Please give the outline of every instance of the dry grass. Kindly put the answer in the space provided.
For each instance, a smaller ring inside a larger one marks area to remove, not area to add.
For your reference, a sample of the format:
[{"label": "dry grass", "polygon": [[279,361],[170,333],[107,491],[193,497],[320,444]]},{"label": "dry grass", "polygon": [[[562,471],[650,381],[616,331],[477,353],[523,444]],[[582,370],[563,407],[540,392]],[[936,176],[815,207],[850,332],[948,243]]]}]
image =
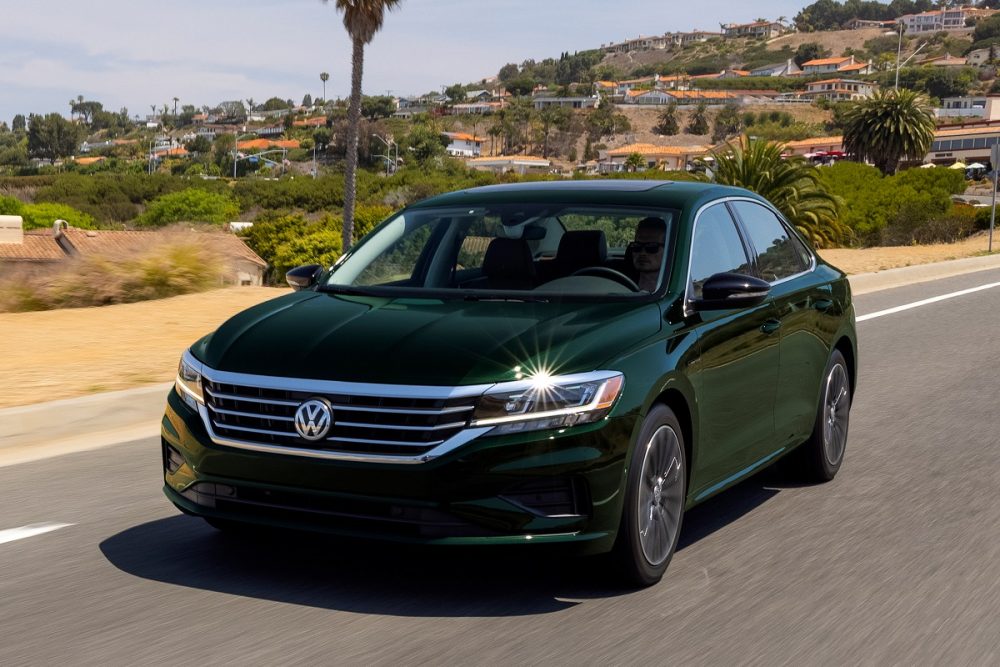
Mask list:
[{"label": "dry grass", "polygon": [[232,315],[253,305],[286,293],[288,289],[243,287],[223,289],[144,302],[100,307],[0,314],[0,329],[7,354],[0,368],[0,408],[171,381],[174,377],[180,353],[197,339],[213,330]]},{"label": "dry grass", "polygon": [[9,269],[0,276],[0,312],[18,312],[129,303],[207,290],[220,285],[220,275],[228,274],[227,259],[208,235],[195,241],[190,234],[177,231],[149,232],[148,241],[129,250],[77,257],[42,269]]}]

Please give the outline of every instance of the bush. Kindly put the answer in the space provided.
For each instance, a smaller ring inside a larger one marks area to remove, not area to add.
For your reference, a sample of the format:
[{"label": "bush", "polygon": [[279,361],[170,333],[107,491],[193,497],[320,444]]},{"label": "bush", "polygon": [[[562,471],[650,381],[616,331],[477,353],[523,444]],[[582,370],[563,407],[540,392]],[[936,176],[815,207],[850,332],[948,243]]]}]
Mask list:
[{"label": "bush", "polygon": [[243,235],[245,242],[270,265],[265,279],[272,284],[284,283],[284,274],[290,269],[300,265],[316,263],[331,266],[339,257],[342,250],[342,220],[339,216],[325,215],[317,221],[311,222],[302,214],[275,215],[271,214],[257,219]]},{"label": "bush", "polygon": [[[853,162],[841,162],[833,166],[820,169],[820,178],[830,191],[845,201],[840,220],[853,230],[857,239],[864,245],[895,244],[900,238],[911,239],[902,242],[907,243],[921,236],[916,230],[934,220],[945,220],[952,212],[951,196],[963,192],[965,187],[964,175],[960,171],[944,169],[912,169],[903,171],[894,176],[886,177],[873,167]],[[942,232],[938,236],[948,236]]]},{"label": "bush", "polygon": [[140,226],[154,226],[159,227],[178,222],[202,222],[219,224],[231,221],[238,216],[240,208],[230,196],[192,189],[188,189],[162,196],[154,200],[136,221]]},{"label": "bush", "polygon": [[52,226],[55,221],[61,219],[66,221],[70,226],[85,229],[91,229],[95,226],[93,217],[72,207],[62,204],[42,202],[42,203],[29,204],[23,205],[20,213],[24,222],[24,229],[46,228]]},{"label": "bush", "polygon": [[223,255],[210,239],[191,239],[191,233],[152,233],[149,245],[131,252],[88,256],[69,260],[58,267],[29,275],[21,272],[6,273],[0,280],[0,312],[14,312],[60,308],[97,306],[153,299],[206,290],[219,285],[225,266]]},{"label": "bush", "polygon": [[0,215],[22,215],[24,204],[17,198],[9,196],[0,195]]}]

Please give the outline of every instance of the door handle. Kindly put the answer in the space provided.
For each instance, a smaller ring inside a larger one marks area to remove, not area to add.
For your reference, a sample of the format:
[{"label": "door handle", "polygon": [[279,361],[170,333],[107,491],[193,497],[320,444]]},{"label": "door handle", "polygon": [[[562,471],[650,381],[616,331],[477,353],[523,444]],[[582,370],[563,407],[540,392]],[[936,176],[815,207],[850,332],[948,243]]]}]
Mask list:
[{"label": "door handle", "polygon": [[832,300],[828,299],[819,299],[813,303],[815,309],[824,312],[829,310],[834,304]]},{"label": "door handle", "polygon": [[760,328],[761,332],[768,335],[773,333],[777,331],[781,326],[781,321],[776,319],[768,319],[762,324]]}]

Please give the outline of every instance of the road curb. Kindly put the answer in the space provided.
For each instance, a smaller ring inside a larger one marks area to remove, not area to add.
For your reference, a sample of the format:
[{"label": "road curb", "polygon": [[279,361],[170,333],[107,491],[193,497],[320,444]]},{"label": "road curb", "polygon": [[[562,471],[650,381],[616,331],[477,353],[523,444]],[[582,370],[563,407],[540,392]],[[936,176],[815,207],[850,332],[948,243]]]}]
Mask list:
[{"label": "road curb", "polygon": [[173,383],[167,383],[133,389],[95,394],[79,398],[65,399],[23,406],[0,409],[0,452],[17,447],[74,439],[98,432],[115,431],[150,424],[157,425],[163,412],[167,394]]},{"label": "road curb", "polygon": [[[172,382],[135,389],[103,393],[24,406],[0,409],[0,453],[6,458],[19,458],[25,446],[50,449],[61,452],[93,448],[98,440],[104,441],[128,433],[155,433],[164,410],[165,400]],[[858,295],[980,271],[1000,268],[1000,254],[898,268],[849,276],[853,294]]]},{"label": "road curb", "polygon": [[952,260],[927,264],[923,264],[891,269],[885,271],[857,274],[849,276],[853,294],[857,295],[931,281],[981,271],[1000,268],[1000,253],[996,254]]}]

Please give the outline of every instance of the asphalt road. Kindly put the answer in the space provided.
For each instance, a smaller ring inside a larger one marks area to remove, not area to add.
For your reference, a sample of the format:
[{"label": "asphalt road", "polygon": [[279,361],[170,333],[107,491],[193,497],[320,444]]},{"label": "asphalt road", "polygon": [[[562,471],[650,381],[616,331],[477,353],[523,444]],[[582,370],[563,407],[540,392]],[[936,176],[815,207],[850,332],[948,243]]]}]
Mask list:
[{"label": "asphalt road", "polygon": [[[781,664],[1000,664],[1000,420],[997,409],[1000,288],[995,288],[860,322],[861,370],[846,461],[834,483],[796,486],[773,468],[693,510],[686,519],[681,546],[663,583],[639,592],[620,590],[600,572],[603,561],[545,553],[365,548],[329,541],[232,540],[175,511],[161,495],[158,442],[152,439],[0,469],[0,664],[384,664],[388,663]],[[858,297],[859,315],[1000,280],[1000,271],[988,271]],[[4,530],[44,522],[73,525],[23,539],[3,541]]]}]

